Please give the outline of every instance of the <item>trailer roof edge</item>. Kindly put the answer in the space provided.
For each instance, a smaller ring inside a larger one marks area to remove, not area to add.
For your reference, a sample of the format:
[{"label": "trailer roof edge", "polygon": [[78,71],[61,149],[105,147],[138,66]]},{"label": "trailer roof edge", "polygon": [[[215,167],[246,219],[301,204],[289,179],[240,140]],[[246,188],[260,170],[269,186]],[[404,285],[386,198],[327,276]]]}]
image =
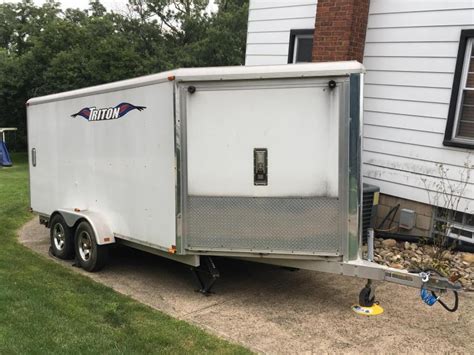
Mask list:
[{"label": "trailer roof edge", "polygon": [[146,86],[168,81],[170,77],[179,82],[204,81],[237,80],[262,79],[272,79],[302,77],[339,76],[349,75],[355,73],[364,73],[365,69],[363,65],[356,61],[345,61],[341,62],[306,63],[293,65],[251,66],[210,67],[198,68],[182,68],[135,78],[59,93],[40,97],[32,98],[27,101],[27,106],[56,101],[75,98],[93,94],[109,92],[136,87]]}]

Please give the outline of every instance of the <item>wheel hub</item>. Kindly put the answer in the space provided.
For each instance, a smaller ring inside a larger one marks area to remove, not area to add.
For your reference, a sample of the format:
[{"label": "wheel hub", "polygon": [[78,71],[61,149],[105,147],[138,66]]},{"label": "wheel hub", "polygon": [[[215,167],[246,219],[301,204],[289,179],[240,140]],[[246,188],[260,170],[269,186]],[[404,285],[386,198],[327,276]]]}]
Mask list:
[{"label": "wheel hub", "polygon": [[92,239],[88,232],[84,231],[82,231],[79,236],[79,248],[78,246],[80,256],[82,260],[87,261],[90,259],[91,255],[92,243]]},{"label": "wheel hub", "polygon": [[63,250],[65,247],[65,232],[63,226],[59,223],[58,223],[54,225],[53,230],[53,241],[56,249],[59,250]]}]

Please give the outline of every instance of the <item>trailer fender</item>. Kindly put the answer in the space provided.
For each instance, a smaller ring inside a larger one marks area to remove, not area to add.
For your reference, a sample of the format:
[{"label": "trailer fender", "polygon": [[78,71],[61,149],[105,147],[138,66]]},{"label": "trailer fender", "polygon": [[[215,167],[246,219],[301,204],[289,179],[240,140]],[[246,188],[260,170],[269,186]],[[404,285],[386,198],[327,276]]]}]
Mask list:
[{"label": "trailer fender", "polygon": [[114,234],[103,216],[96,212],[85,210],[79,211],[77,210],[61,209],[54,212],[51,216],[57,213],[61,214],[69,227],[74,227],[81,220],[86,220],[91,226],[94,232],[96,237],[96,241],[98,245],[102,245],[115,243],[115,239]]}]

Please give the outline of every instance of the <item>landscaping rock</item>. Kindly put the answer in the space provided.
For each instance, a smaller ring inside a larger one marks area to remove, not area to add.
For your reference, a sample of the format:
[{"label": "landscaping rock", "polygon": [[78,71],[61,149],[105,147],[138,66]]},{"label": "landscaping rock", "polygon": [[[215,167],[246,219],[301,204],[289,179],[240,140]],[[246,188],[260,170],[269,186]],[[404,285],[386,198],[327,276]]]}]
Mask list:
[{"label": "landscaping rock", "polygon": [[397,244],[396,240],[392,239],[386,239],[382,241],[382,246],[386,248],[388,248],[396,246]]},{"label": "landscaping rock", "polygon": [[463,253],[461,256],[462,260],[467,263],[472,264],[474,264],[474,253]]},{"label": "landscaping rock", "polygon": [[[466,291],[474,291],[474,253],[465,253],[455,252],[447,250],[442,253],[436,253],[436,249],[432,246],[428,245],[417,245],[416,243],[404,242],[398,243],[393,239],[382,239],[376,238],[375,241],[376,248],[374,250],[374,261],[380,264],[399,269],[406,269],[422,267],[430,268],[434,268],[449,276],[454,275],[459,275],[461,283]],[[438,261],[436,255],[442,255]]]},{"label": "landscaping rock", "polygon": [[390,265],[392,268],[401,269],[405,268],[402,266],[404,265],[402,265],[398,263],[394,263]]},{"label": "landscaping rock", "polygon": [[446,260],[452,260],[453,258],[452,254],[448,251],[445,251],[442,256],[443,259]]}]

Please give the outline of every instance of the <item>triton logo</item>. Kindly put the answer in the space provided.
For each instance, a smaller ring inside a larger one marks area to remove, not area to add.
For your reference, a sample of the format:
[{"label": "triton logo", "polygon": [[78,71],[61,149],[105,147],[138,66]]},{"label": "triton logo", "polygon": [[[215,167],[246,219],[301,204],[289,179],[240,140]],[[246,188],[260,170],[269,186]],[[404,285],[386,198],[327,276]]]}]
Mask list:
[{"label": "triton logo", "polygon": [[123,102],[114,107],[111,107],[98,109],[95,107],[86,107],[82,109],[77,113],[70,115],[73,117],[80,116],[89,121],[99,121],[117,119],[122,117],[132,110],[136,110],[141,111],[147,108],[144,106],[136,106],[132,104]]}]

